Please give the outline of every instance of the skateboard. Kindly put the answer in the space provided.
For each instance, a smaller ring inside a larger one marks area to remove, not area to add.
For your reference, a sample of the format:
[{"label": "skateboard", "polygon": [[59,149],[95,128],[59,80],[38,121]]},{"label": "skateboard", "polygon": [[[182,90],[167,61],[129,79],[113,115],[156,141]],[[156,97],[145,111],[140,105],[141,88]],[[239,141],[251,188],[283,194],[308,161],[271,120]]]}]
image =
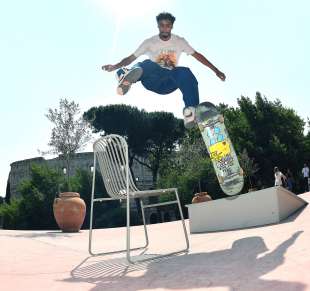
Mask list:
[{"label": "skateboard", "polygon": [[220,114],[215,105],[209,102],[202,102],[196,108],[196,120],[203,139],[205,143],[218,179],[221,188],[226,195],[235,195],[241,192],[244,182],[243,171],[239,164],[239,162],[232,143],[230,139],[224,123],[224,117]]}]

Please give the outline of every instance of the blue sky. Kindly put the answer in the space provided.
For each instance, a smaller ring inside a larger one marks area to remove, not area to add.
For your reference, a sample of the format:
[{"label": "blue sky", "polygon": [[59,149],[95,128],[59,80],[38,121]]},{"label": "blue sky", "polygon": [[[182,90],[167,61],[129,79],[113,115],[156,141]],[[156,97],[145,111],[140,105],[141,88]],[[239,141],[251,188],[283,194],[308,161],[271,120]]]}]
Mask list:
[{"label": "blue sky", "polygon": [[0,196],[4,196],[7,179],[11,162],[39,156],[37,149],[46,150],[51,130],[51,125],[45,116],[48,108],[57,108],[60,98],[65,97],[78,103],[83,111],[95,106],[116,103],[124,103],[151,111],[162,110],[173,112],[177,117],[181,117],[183,104],[180,92],[162,96],[146,91],[140,84],[136,84],[126,96],[116,96],[116,79],[113,73],[104,72],[100,70],[101,65],[118,62],[122,58],[131,54],[144,39],[158,33],[155,18],[159,12],[168,11],[176,16],[173,33],[185,37],[196,50],[201,53],[226,74],[227,78],[226,82],[222,82],[207,68],[190,56],[181,56],[180,65],[189,66],[198,79],[201,101],[222,102],[235,106],[237,98],[243,95],[253,98],[257,90],[272,100],[278,98],[288,107],[293,108],[305,120],[309,116],[310,76],[308,70],[310,65],[309,51],[310,3],[305,0],[290,1],[286,0],[244,0],[224,1],[202,0],[193,1],[177,0],[172,1],[153,0],[112,1],[89,0],[30,0],[26,1],[4,0],[0,2],[0,21],[1,133]]}]

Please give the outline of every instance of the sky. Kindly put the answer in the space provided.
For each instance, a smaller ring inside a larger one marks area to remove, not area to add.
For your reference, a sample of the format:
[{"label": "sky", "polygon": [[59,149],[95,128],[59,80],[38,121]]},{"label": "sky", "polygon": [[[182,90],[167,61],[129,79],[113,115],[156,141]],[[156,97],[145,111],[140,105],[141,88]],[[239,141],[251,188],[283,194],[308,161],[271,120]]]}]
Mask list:
[{"label": "sky", "polygon": [[[310,75],[308,70],[310,66],[309,55],[310,2],[306,0],[239,0],[229,1],[197,0],[193,1],[179,0],[130,0],[26,0],[0,0],[0,93],[1,99],[0,114],[1,118],[0,185],[0,196],[5,196],[5,190],[11,162],[40,156],[38,150],[47,150],[51,133],[52,125],[45,116],[49,108],[58,108],[60,98],[66,98],[79,104],[82,112],[94,106],[122,103],[150,111],[164,111],[173,112],[177,117],[182,118],[183,101],[179,90],[169,95],[159,95],[145,90],[141,84],[135,84],[126,96],[116,95],[116,78],[114,73],[102,72],[101,65],[114,64],[133,53],[143,40],[157,34],[156,15],[163,11],[168,11],[177,18],[172,32],[185,38],[195,50],[199,52],[226,74],[226,82],[220,81],[213,72],[190,56],[182,55],[179,65],[190,67],[199,82],[200,101],[210,101],[216,104],[221,102],[233,106],[237,106],[237,99],[242,95],[254,99],[256,90],[260,92],[270,100],[280,99],[285,107],[293,108],[305,121],[309,115]],[[91,142],[84,150],[91,151],[92,147]]]}]

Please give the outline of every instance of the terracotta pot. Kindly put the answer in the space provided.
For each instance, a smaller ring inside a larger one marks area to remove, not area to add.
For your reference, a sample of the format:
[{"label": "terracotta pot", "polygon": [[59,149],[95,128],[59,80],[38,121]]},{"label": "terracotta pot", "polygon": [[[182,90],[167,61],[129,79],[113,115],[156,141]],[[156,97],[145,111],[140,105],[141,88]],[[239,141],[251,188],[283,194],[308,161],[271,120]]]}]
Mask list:
[{"label": "terracotta pot", "polygon": [[209,196],[207,192],[199,192],[201,193],[196,193],[192,200],[192,203],[198,203],[203,202],[210,201],[212,200],[211,196]]},{"label": "terracotta pot", "polygon": [[86,206],[84,201],[80,197],[79,193],[73,192],[65,192],[59,194],[59,198],[55,198],[53,205],[54,216],[57,223],[60,229],[64,232],[78,232],[82,226],[85,216],[86,210]]}]

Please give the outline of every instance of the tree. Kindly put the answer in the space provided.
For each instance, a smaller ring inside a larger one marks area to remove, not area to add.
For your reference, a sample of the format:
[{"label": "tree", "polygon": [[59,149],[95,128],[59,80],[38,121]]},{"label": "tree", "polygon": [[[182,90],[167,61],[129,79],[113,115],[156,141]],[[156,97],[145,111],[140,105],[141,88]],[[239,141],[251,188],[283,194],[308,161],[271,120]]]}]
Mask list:
[{"label": "tree", "polygon": [[191,201],[195,192],[207,191],[213,199],[221,198],[226,196],[221,190],[205,145],[198,128],[195,128],[186,132],[179,145],[178,150],[172,152],[164,161],[161,165],[160,170],[159,186],[162,188],[178,187],[180,198],[183,204],[191,203]]},{"label": "tree", "polygon": [[11,229],[56,229],[56,223],[54,219],[52,207],[51,206],[58,190],[58,185],[63,182],[63,176],[60,171],[56,171],[45,166],[41,166],[34,164],[31,167],[31,177],[29,180],[25,180],[18,186],[21,197],[17,199],[12,199],[9,205],[7,203],[2,211],[4,219],[4,227]]},{"label": "tree", "polygon": [[160,164],[175,148],[184,134],[184,130],[183,121],[174,117],[172,113],[165,112],[152,112],[147,114],[147,122],[148,126],[147,131],[147,141],[145,151],[142,156],[146,158],[146,162],[141,162],[138,158],[134,158],[139,162],[149,168],[152,172],[153,180],[153,184],[155,188],[156,186]]},{"label": "tree", "polygon": [[265,187],[273,185],[273,168],[275,165],[283,169],[289,168],[294,172],[299,171],[300,164],[308,154],[307,151],[307,137],[303,136],[305,123],[296,113],[293,109],[284,107],[279,100],[271,101],[257,92],[254,101],[247,97],[241,96],[238,100],[238,107],[234,108],[220,103],[219,108],[224,115],[226,126],[237,153],[241,154],[243,149],[247,149],[248,155],[254,159],[261,166],[256,175]]},{"label": "tree", "polygon": [[174,117],[173,113],[161,112],[154,112],[148,113],[133,107],[122,104],[123,105],[113,105],[94,107],[85,112],[83,116],[94,128],[96,133],[102,131],[106,134],[118,134],[124,136],[127,140],[129,151],[129,166],[131,167],[134,160],[147,167],[152,171],[153,177],[153,184],[156,185],[158,171],[162,160],[168,154],[175,148],[177,142],[184,134],[184,127],[181,120]]},{"label": "tree", "polygon": [[10,181],[8,177],[6,189],[5,201],[8,205],[10,202],[11,196],[10,185]]},{"label": "tree", "polygon": [[260,165],[260,174],[266,185],[273,185],[273,179],[272,170],[275,165],[281,168],[290,168],[297,171],[303,150],[304,133],[304,122],[291,108],[285,108],[279,100],[273,101],[269,101],[266,97],[262,97],[258,91],[255,97],[255,104],[248,98],[242,96],[238,101],[240,109],[248,124],[249,131],[248,131],[250,142],[249,146],[243,145],[243,148],[247,148],[249,155],[253,157]]},{"label": "tree", "polygon": [[[294,173],[300,173],[301,165],[310,160],[310,132],[305,137],[304,132],[305,122],[299,117],[293,109],[284,107],[279,100],[271,101],[257,92],[254,101],[247,97],[241,96],[238,100],[238,107],[234,108],[224,104],[219,104],[218,108],[225,118],[225,124],[235,149],[250,181],[248,181],[250,185],[253,183],[253,178],[264,187],[270,187],[273,183],[273,166],[278,166],[284,170],[288,168]],[[221,195],[221,191],[209,184],[205,183],[206,180],[212,181],[214,172],[212,166],[208,172],[209,160],[197,151],[197,155],[192,151],[190,145],[194,145],[195,149],[199,146],[192,133],[182,141],[179,152],[173,152],[170,157],[165,159],[164,167],[161,167],[160,174],[160,182],[170,187],[173,185],[181,186],[181,193],[192,193],[193,189],[198,177],[194,173],[200,173],[203,186],[208,191],[218,199]],[[183,160],[183,163],[176,164],[175,160]],[[246,154],[242,151],[246,148]],[[196,155],[201,158],[196,159]]]},{"label": "tree", "polygon": [[100,132],[103,134],[117,134],[125,137],[127,141],[129,149],[129,165],[132,166],[133,161],[136,156],[142,156],[144,153],[147,140],[147,127],[146,112],[135,107],[128,106],[123,104],[118,105],[113,105],[94,107],[91,108],[83,114],[83,118],[92,125],[94,132]]},{"label": "tree", "polygon": [[48,144],[51,148],[51,150],[42,153],[47,154],[45,153],[57,154],[65,160],[66,164],[66,171],[68,188],[69,192],[71,189],[69,180],[70,172],[70,164],[72,156],[78,151],[83,149],[88,141],[91,139],[91,132],[88,124],[83,120],[82,116],[79,116],[80,110],[79,105],[73,101],[69,102],[65,97],[64,99],[60,99],[59,109],[53,109],[49,108],[46,116],[54,125],[52,131],[50,140]]},{"label": "tree", "polygon": [[245,148],[241,154],[240,153],[239,159],[240,165],[244,172],[244,176],[248,178],[250,188],[254,188],[253,187],[252,179],[255,173],[259,170],[258,165],[257,163],[254,163],[254,159],[249,157],[246,149]]},{"label": "tree", "polygon": [[[0,206],[0,218],[3,217],[4,224],[4,228],[9,229],[59,229],[54,218],[53,211],[51,206],[58,191],[58,185],[64,182],[65,178],[61,172],[43,165],[32,164],[31,169],[31,176],[29,180],[24,180],[19,186],[19,190],[22,196],[17,199],[12,199],[10,204],[5,203]],[[105,203],[95,203],[94,208],[95,218],[92,225],[96,228],[124,226],[126,221],[126,210],[120,207],[120,201],[116,200]],[[86,216],[83,224],[83,228],[89,229],[89,217],[91,196],[90,195],[92,187],[92,175],[89,171],[81,170],[77,170],[74,176],[70,176],[70,183],[72,191],[79,192],[81,197],[85,201],[86,207]],[[100,174],[97,173],[95,183],[95,198],[108,197]],[[133,212],[131,224],[138,224],[138,218],[136,213]]]},{"label": "tree", "polygon": [[[126,211],[121,205],[119,200],[113,200],[108,202],[100,203],[94,203],[94,212],[93,227],[97,228],[118,227],[126,225]],[[72,188],[76,191],[80,193],[80,197],[85,201],[86,207],[86,214],[82,229],[89,229],[90,215],[91,195],[90,195],[92,188],[92,174],[88,171],[82,170],[78,170],[74,176],[70,178]],[[95,191],[94,198],[98,198],[109,197],[106,191],[102,177],[100,173],[96,173],[95,186]],[[138,224],[138,214],[135,212],[131,214],[131,224],[134,225]]]}]

